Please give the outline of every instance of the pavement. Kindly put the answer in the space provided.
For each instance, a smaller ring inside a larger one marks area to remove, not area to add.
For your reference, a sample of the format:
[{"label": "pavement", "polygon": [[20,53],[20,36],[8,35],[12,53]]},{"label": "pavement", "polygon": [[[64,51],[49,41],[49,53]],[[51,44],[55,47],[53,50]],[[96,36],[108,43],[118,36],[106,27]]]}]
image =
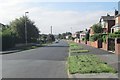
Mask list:
[{"label": "pavement", "polygon": [[53,43],[53,44],[48,46],[35,49],[23,51],[21,52],[17,52],[13,54],[14,53],[2,55],[2,78],[68,78],[66,66],[66,62],[68,54],[68,46],[67,42],[63,41],[58,42],[60,43]]},{"label": "pavement", "polygon": [[2,51],[1,50],[0,55],[8,54],[12,53],[19,52],[22,50],[11,50],[7,51]]}]

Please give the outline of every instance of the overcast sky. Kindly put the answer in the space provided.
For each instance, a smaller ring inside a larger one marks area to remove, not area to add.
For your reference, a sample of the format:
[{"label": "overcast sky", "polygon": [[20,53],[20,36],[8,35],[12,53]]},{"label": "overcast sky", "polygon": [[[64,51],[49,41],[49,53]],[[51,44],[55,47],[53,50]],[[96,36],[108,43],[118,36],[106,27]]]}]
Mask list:
[{"label": "overcast sky", "polygon": [[[41,33],[50,33],[50,26],[53,26],[53,33],[56,34],[70,31],[74,32],[86,29],[87,28],[88,28],[95,23],[97,23],[99,20],[101,16],[105,16],[108,13],[112,15],[114,15],[114,9],[118,9],[118,3],[116,2],[86,2],[88,1],[82,2],[78,2],[78,0],[74,0],[74,2],[72,2],[72,0],[64,2],[60,2],[57,0],[59,2],[53,2],[52,0],[48,2],[45,0],[42,2],[39,0],[0,0],[0,23],[7,24],[9,24],[9,22],[24,15],[25,12],[27,11],[30,13],[26,15],[35,22],[36,26],[40,29]],[[71,29],[72,27],[72,31]]]}]

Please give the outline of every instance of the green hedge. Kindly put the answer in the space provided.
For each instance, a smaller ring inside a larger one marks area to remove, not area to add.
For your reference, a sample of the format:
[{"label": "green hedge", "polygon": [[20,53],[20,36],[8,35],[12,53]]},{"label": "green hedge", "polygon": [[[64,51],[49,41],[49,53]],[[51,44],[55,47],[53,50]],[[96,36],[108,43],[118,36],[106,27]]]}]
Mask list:
[{"label": "green hedge", "polygon": [[105,44],[106,42],[106,40],[107,36],[105,35],[102,36],[102,40]]},{"label": "green hedge", "polygon": [[120,38],[120,34],[111,33],[111,35],[110,33],[108,37],[111,38]]},{"label": "green hedge", "polygon": [[15,46],[15,36],[10,29],[5,29],[7,30],[2,31],[2,36],[1,34],[2,40],[2,50],[6,50]]},{"label": "green hedge", "polygon": [[90,41],[102,40],[102,34],[95,34],[91,36],[90,37]]},{"label": "green hedge", "polygon": [[85,41],[85,38],[82,38],[82,41]]},{"label": "green hedge", "polygon": [[99,41],[106,42],[106,38],[107,34],[95,34],[91,36],[90,37],[90,41],[94,41],[92,42],[99,40]]},{"label": "green hedge", "polygon": [[120,34],[120,30],[116,32],[113,33],[117,34]]}]

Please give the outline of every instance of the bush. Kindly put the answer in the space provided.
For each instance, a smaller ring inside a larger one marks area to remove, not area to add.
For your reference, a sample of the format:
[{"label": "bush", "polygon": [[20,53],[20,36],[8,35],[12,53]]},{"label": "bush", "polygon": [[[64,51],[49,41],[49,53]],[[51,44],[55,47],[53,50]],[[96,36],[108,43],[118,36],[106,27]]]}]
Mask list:
[{"label": "bush", "polygon": [[11,32],[10,30],[6,29],[7,30],[3,31],[1,38],[2,36],[2,50],[6,50],[15,46],[15,37]]},{"label": "bush", "polygon": [[119,31],[112,33],[110,33],[108,37],[110,38],[114,38],[112,39],[116,38],[120,38],[120,29]]},{"label": "bush", "polygon": [[85,38],[82,38],[82,41],[85,41]]},{"label": "bush", "polygon": [[95,34],[91,36],[90,37],[90,41],[94,41],[93,42],[98,40],[103,42],[103,38],[104,38],[104,41],[106,37],[104,37],[102,37],[107,35],[105,34],[106,35],[102,34]]},{"label": "bush", "polygon": [[116,32],[113,33],[117,34],[120,34],[120,30]]},{"label": "bush", "polygon": [[99,36],[99,34],[95,34],[91,36],[90,37],[90,41],[94,41],[98,40]]},{"label": "bush", "polygon": [[112,33],[111,35],[110,33],[108,37],[110,38],[114,38],[112,39],[116,38],[120,38],[120,34],[118,34]]},{"label": "bush", "polygon": [[103,35],[102,38],[102,40],[105,44],[106,42],[106,35]]}]

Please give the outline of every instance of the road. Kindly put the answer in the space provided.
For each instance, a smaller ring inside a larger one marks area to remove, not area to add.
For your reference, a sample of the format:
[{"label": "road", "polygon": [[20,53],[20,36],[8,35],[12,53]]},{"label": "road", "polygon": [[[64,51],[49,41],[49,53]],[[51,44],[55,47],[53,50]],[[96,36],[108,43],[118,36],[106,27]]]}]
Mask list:
[{"label": "road", "polygon": [[60,41],[59,43],[55,43],[49,46],[39,48],[35,49],[29,50],[24,51],[10,54],[2,55],[2,77],[5,78],[67,78],[68,76],[67,77],[66,65],[66,61],[68,54],[68,46],[66,42],[64,41]]}]

